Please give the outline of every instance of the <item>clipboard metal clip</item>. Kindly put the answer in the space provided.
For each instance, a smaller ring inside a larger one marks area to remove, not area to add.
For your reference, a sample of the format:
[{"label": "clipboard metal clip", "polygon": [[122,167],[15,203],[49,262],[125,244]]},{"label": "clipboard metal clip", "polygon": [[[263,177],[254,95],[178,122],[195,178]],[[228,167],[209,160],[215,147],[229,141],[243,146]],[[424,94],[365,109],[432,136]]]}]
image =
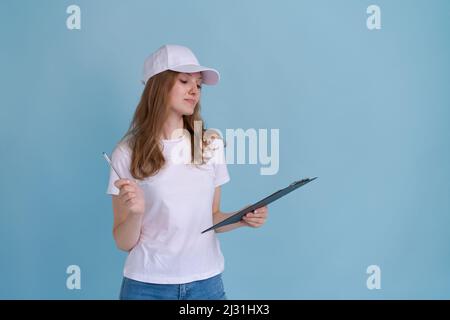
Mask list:
[{"label": "clipboard metal clip", "polygon": [[302,183],[300,184],[304,184],[312,181],[318,178],[319,177],[316,177],[312,178],[307,178],[296,181],[294,181],[294,182],[289,185],[292,186]]}]

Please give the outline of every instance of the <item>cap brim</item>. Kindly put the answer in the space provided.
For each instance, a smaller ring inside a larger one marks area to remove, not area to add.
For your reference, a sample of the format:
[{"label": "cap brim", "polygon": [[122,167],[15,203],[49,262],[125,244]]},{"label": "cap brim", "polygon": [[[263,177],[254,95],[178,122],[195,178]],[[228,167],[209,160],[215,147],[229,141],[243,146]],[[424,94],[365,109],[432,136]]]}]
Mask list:
[{"label": "cap brim", "polygon": [[214,69],[196,65],[182,65],[180,66],[176,66],[169,69],[175,71],[179,72],[188,73],[202,72],[202,83],[206,84],[207,85],[214,85],[218,83],[220,79],[220,75],[218,71]]}]

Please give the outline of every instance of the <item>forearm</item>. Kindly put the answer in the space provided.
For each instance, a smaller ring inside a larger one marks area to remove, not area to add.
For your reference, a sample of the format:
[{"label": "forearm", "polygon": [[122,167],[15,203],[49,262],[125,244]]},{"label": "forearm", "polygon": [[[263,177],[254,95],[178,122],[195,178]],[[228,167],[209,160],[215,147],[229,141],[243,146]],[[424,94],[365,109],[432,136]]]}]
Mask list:
[{"label": "forearm", "polygon": [[[220,227],[216,229],[215,230],[216,233],[221,233],[230,231],[243,226],[245,225],[240,221],[238,222],[221,227]],[[218,211],[213,213],[213,224],[216,224],[224,220],[230,216],[232,214],[228,214]]]},{"label": "forearm", "polygon": [[128,214],[127,218],[120,224],[114,229],[113,233],[116,244],[119,249],[126,251],[130,251],[137,243],[139,239],[141,231],[142,223],[142,214]]}]

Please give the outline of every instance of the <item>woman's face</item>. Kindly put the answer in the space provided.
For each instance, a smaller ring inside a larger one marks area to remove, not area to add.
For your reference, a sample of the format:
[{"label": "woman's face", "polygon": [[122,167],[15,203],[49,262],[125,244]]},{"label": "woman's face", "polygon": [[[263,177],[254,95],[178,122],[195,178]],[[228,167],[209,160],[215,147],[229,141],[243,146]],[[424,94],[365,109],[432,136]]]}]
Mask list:
[{"label": "woman's face", "polygon": [[200,100],[202,83],[201,72],[195,73],[179,73],[176,78],[175,83],[169,95],[169,108],[173,111],[181,115],[189,115],[193,114],[195,107]]}]

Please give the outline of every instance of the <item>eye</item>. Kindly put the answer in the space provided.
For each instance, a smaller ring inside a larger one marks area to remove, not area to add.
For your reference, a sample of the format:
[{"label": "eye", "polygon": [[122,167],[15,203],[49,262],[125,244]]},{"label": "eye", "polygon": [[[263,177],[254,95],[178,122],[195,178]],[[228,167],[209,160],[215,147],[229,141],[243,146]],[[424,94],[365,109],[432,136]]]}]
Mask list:
[{"label": "eye", "polygon": [[[184,84],[187,84],[189,82],[186,80],[180,79],[180,82]],[[197,87],[200,91],[202,88],[202,86],[201,85],[197,85]]]}]

